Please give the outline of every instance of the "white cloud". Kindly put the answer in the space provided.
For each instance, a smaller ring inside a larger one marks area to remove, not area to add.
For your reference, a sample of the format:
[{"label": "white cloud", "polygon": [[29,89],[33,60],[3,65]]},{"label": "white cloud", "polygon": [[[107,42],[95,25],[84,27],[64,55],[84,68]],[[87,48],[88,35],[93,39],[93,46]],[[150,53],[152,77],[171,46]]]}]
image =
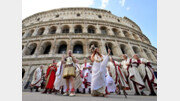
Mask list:
[{"label": "white cloud", "polygon": [[107,5],[109,1],[109,0],[101,0],[102,3],[100,8],[104,9],[104,7],[105,9]]},{"label": "white cloud", "polygon": [[94,4],[94,0],[22,0],[22,17],[23,19],[31,15],[39,12],[53,9],[65,7],[90,7]]},{"label": "white cloud", "polygon": [[125,3],[126,0],[119,0],[120,5],[123,7],[124,7]]},{"label": "white cloud", "polygon": [[130,9],[130,7],[126,7],[126,10],[129,11]]}]

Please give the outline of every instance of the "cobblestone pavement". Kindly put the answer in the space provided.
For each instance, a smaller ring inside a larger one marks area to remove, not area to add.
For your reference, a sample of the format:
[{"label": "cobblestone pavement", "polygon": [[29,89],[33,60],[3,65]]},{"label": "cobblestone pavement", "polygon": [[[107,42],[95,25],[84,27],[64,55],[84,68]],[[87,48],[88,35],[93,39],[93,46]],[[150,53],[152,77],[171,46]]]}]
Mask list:
[{"label": "cobblestone pavement", "polygon": [[127,99],[123,96],[125,95],[120,95],[112,94],[107,97],[109,98],[97,97],[93,97],[89,94],[76,94],[76,96],[75,97],[63,96],[59,94],[55,95],[56,94],[42,94],[39,92],[22,92],[22,101],[157,101],[157,96],[134,96],[133,94],[129,94]]}]

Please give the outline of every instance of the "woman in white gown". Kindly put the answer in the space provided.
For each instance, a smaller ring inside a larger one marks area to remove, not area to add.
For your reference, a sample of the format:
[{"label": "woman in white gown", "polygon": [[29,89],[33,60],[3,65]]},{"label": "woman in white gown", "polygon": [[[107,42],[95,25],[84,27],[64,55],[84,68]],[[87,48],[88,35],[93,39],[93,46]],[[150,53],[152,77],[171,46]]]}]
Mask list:
[{"label": "woman in white gown", "polygon": [[93,96],[97,96],[106,97],[105,88],[106,90],[106,74],[107,72],[106,67],[108,62],[110,51],[110,49],[108,49],[108,55],[104,56],[99,53],[99,49],[97,47],[95,50],[94,48],[93,54],[91,56],[91,61],[93,62],[92,71],[91,89],[91,93],[92,91],[91,95]]}]

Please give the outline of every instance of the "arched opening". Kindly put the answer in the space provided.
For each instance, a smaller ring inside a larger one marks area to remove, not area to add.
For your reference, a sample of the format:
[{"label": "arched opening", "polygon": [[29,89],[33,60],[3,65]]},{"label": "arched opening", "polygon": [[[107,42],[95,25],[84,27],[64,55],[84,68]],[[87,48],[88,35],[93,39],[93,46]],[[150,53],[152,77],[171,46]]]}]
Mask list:
[{"label": "arched opening", "polygon": [[123,31],[123,32],[125,36],[125,37],[130,38],[130,34],[126,31]]},{"label": "arched opening", "polygon": [[107,28],[105,27],[101,27],[100,30],[101,30],[101,34],[107,34]]},{"label": "arched opening", "polygon": [[34,43],[30,45],[29,45],[25,53],[25,55],[33,55],[35,52],[37,45],[38,44]]},{"label": "arched opening", "polygon": [[114,35],[117,36],[118,36],[119,33],[117,29],[113,28],[112,30]]},{"label": "arched opening", "polygon": [[41,45],[40,54],[49,54],[49,53],[51,49],[51,43],[50,42],[45,42],[42,46]]},{"label": "arched opening", "polygon": [[63,25],[62,32],[63,33],[69,33],[69,26],[65,25],[64,27]]},{"label": "arched opening", "polygon": [[57,53],[60,54],[65,54],[67,51],[67,45],[65,41],[59,43]]},{"label": "arched opening", "polygon": [[49,30],[50,35],[51,34],[55,34],[57,29],[55,26],[52,26]]},{"label": "arched opening", "polygon": [[134,46],[132,48],[135,54],[137,54],[141,57],[139,58],[142,58],[142,56],[139,48]]},{"label": "arched opening", "polygon": [[90,45],[94,45],[94,46],[99,48],[98,43],[99,42],[93,41],[89,44],[89,48],[92,46]]},{"label": "arched opening", "polygon": [[135,34],[133,34],[133,36],[135,40],[139,40],[138,36]]},{"label": "arched opening", "polygon": [[32,81],[34,73],[36,69],[34,69],[29,76],[29,80],[28,78],[26,85],[25,84],[24,89],[29,89],[30,87],[30,85]]},{"label": "arched opening", "polygon": [[143,49],[147,56],[150,60],[153,60],[150,54],[151,53],[147,53],[149,52],[145,49]]},{"label": "arched opening", "polygon": [[30,30],[27,35],[26,37],[31,37],[34,31],[35,30]]},{"label": "arched opening", "polygon": [[22,80],[23,78],[25,73],[25,69],[23,67],[22,69]]},{"label": "arched opening", "polygon": [[88,29],[88,33],[90,33],[94,34],[95,32],[95,27],[93,26],[89,26]]},{"label": "arched opening", "polygon": [[76,25],[78,26],[75,26],[74,32],[77,33],[82,33],[82,26],[80,25]]},{"label": "arched opening", "polygon": [[37,33],[37,35],[42,35],[44,33],[45,29],[46,28],[40,28]]},{"label": "arched opening", "polygon": [[126,45],[122,44],[121,43],[120,48],[123,54],[128,54]]},{"label": "arched opening", "polygon": [[113,55],[114,52],[112,43],[107,43],[105,44],[106,50],[107,54],[108,53],[108,49],[110,49],[111,50],[110,55]]},{"label": "arched opening", "polygon": [[83,54],[83,46],[81,42],[76,42],[76,43],[73,48],[73,53],[78,54]]}]

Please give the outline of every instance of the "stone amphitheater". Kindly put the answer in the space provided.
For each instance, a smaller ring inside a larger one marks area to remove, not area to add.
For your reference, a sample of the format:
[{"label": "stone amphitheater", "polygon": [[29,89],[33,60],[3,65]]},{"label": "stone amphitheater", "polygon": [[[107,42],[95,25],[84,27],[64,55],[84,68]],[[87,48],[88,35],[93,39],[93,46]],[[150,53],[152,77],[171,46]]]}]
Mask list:
[{"label": "stone amphitheater", "polygon": [[48,64],[52,63],[52,59],[60,60],[63,54],[66,54],[68,50],[72,50],[74,55],[79,61],[80,65],[83,61],[83,57],[89,57],[90,53],[89,49],[92,44],[99,48],[102,54],[107,54],[107,46],[112,50],[111,54],[115,60],[121,61],[120,55],[124,54],[128,54],[131,58],[133,54],[139,54],[139,56],[147,59],[151,61],[156,67],[157,61],[157,49],[151,45],[151,43],[147,37],[143,33],[138,25],[130,19],[126,17],[119,17],[113,14],[109,11],[101,9],[89,8],[62,8],[58,9],[55,9],[34,14],[26,18],[22,22],[22,68],[25,69],[25,75],[23,79],[23,89],[26,88],[32,79],[32,76],[35,69],[41,65],[44,65],[44,72],[46,72],[47,66]]}]

